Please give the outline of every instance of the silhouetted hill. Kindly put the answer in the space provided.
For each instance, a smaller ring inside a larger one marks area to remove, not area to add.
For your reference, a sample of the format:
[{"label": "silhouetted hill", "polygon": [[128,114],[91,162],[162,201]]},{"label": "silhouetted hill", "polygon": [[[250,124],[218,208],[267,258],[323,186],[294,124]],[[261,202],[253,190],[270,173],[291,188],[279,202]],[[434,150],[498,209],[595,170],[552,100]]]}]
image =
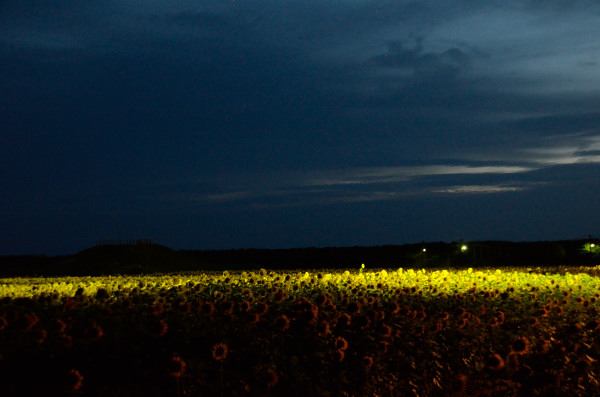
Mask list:
[{"label": "silhouetted hill", "polygon": [[114,274],[144,274],[162,272],[169,272],[199,270],[203,268],[202,261],[183,252],[177,251],[167,247],[155,244],[134,244],[132,245],[109,245],[92,247],[73,255],[53,258],[27,256],[13,257],[4,257],[0,264],[0,275],[5,276],[33,275],[46,276],[61,275],[84,276],[90,276]]},{"label": "silhouetted hill", "polygon": [[97,246],[82,251],[71,257],[66,258],[59,265],[66,274],[77,275],[127,274],[144,274],[160,272],[170,272],[190,270],[199,270],[198,264],[202,261],[183,252],[177,251],[167,247],[155,244],[139,244],[137,245],[117,245]]}]

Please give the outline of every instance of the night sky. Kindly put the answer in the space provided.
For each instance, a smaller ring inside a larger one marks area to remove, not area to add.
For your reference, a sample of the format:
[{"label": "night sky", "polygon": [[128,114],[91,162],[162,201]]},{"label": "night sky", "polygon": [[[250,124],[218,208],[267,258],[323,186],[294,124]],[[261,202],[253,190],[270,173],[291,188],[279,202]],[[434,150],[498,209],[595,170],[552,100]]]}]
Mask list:
[{"label": "night sky", "polygon": [[583,238],[600,235],[600,3],[595,0],[478,1],[328,0],[106,0],[4,0],[0,7],[0,254],[70,254],[94,245],[98,240],[150,238],[174,249],[276,248],[400,244],[427,241],[488,240],[533,241]]}]

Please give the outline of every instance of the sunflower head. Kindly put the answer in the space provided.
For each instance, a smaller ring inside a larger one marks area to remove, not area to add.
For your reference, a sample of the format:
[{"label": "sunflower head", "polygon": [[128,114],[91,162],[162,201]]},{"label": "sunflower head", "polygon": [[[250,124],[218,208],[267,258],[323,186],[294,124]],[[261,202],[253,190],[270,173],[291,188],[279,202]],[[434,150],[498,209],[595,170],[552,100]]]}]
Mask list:
[{"label": "sunflower head", "polygon": [[228,347],[226,344],[222,343],[218,343],[213,346],[212,351],[212,358],[218,361],[224,360],[227,357],[228,353]]},{"label": "sunflower head", "polygon": [[75,369],[71,369],[64,378],[64,385],[66,389],[70,392],[76,392],[80,390],[83,384],[84,378],[79,371]]},{"label": "sunflower head", "polygon": [[180,357],[176,356],[171,358],[168,365],[168,372],[170,376],[176,378],[180,378],[185,372],[186,368],[186,364],[184,360]]},{"label": "sunflower head", "polygon": [[498,371],[504,368],[505,364],[504,359],[498,354],[496,353],[489,355],[486,361],[486,367],[494,371]]},{"label": "sunflower head", "polygon": [[511,348],[512,352],[516,354],[526,354],[529,350],[529,340],[526,338],[522,337],[517,339],[512,343]]},{"label": "sunflower head", "polygon": [[362,357],[361,362],[362,366],[367,369],[371,368],[373,366],[374,362],[374,361],[373,357],[369,355],[366,355]]},{"label": "sunflower head", "polygon": [[468,380],[467,376],[463,374],[457,374],[454,378],[451,385],[451,389],[454,395],[458,396],[462,395],[466,392]]},{"label": "sunflower head", "polygon": [[335,340],[334,345],[337,350],[340,350],[345,351],[348,347],[348,343],[346,339],[340,336],[338,336]]},{"label": "sunflower head", "polygon": [[273,369],[272,368],[267,370],[266,375],[266,384],[268,388],[272,388],[273,387],[278,383],[279,379],[277,372]]}]

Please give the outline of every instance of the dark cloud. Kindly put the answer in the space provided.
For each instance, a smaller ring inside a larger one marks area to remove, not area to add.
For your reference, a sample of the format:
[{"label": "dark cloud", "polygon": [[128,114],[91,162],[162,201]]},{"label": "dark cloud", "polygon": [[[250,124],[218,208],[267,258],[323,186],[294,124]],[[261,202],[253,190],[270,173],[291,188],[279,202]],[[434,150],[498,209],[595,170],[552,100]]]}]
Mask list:
[{"label": "dark cloud", "polygon": [[462,70],[469,66],[469,57],[465,52],[458,48],[451,48],[440,53],[429,52],[425,52],[423,48],[423,37],[419,37],[412,48],[408,48],[402,41],[392,41],[387,44],[388,50],[383,54],[372,57],[371,60],[377,66],[405,70],[411,73],[408,79],[412,80],[415,78],[422,81],[440,80],[448,82],[457,78]]},{"label": "dark cloud", "polygon": [[176,26],[196,28],[206,28],[221,29],[226,28],[229,26],[227,18],[219,14],[215,13],[191,10],[189,11],[184,11],[176,13],[172,16],[168,16],[161,17],[167,22]]},{"label": "dark cloud", "polygon": [[580,150],[573,153],[577,156],[586,157],[599,157],[600,155],[600,150]]},{"label": "dark cloud", "polygon": [[83,21],[86,22],[111,13],[114,2],[109,1],[99,4],[92,2],[85,2],[74,0],[66,0],[58,2],[47,0],[24,0],[14,1],[11,0],[3,2],[0,6],[0,18],[4,21],[12,20],[14,26],[42,25],[58,27],[62,23],[69,21],[78,21],[77,25],[84,16],[90,18]]},{"label": "dark cloud", "polygon": [[541,9],[553,11],[558,13],[573,12],[598,12],[600,9],[598,2],[591,0],[531,0],[526,2],[525,1],[525,6],[535,10],[539,10]]},{"label": "dark cloud", "polygon": [[550,135],[561,134],[572,135],[576,133],[592,131],[596,133],[600,133],[600,113],[594,112],[595,113],[573,114],[560,114],[537,117],[528,117],[508,123],[511,127],[521,132],[528,133],[538,133]]}]

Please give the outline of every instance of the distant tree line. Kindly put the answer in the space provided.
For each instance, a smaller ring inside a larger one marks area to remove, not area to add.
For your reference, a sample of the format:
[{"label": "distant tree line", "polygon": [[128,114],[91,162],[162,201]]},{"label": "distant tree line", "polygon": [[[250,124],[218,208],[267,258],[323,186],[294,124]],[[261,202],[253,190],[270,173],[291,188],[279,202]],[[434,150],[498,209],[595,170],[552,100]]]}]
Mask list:
[{"label": "distant tree line", "polygon": [[424,268],[480,266],[511,266],[600,265],[600,251],[582,249],[589,240],[567,240],[561,241],[526,242],[484,241],[470,242],[434,242],[415,244],[375,246],[371,247],[343,247],[276,249],[193,250],[183,251],[211,265],[216,269],[227,268],[234,269],[259,268],[289,269],[304,268],[358,268],[362,263],[371,268],[415,267]]},{"label": "distant tree line", "polygon": [[341,269],[358,270],[363,262],[368,269],[387,268],[499,267],[510,266],[534,267],[557,266],[600,266],[600,239],[533,242],[480,241],[468,242],[462,241],[449,243],[437,242],[398,245],[310,248],[275,249],[189,250],[178,251],[156,244],[150,239],[130,240],[100,240],[97,245],[73,255],[50,257],[37,255],[23,256],[0,256],[0,277],[32,275],[44,276],[57,275],[137,274],[159,272],[244,270],[249,269]]}]

